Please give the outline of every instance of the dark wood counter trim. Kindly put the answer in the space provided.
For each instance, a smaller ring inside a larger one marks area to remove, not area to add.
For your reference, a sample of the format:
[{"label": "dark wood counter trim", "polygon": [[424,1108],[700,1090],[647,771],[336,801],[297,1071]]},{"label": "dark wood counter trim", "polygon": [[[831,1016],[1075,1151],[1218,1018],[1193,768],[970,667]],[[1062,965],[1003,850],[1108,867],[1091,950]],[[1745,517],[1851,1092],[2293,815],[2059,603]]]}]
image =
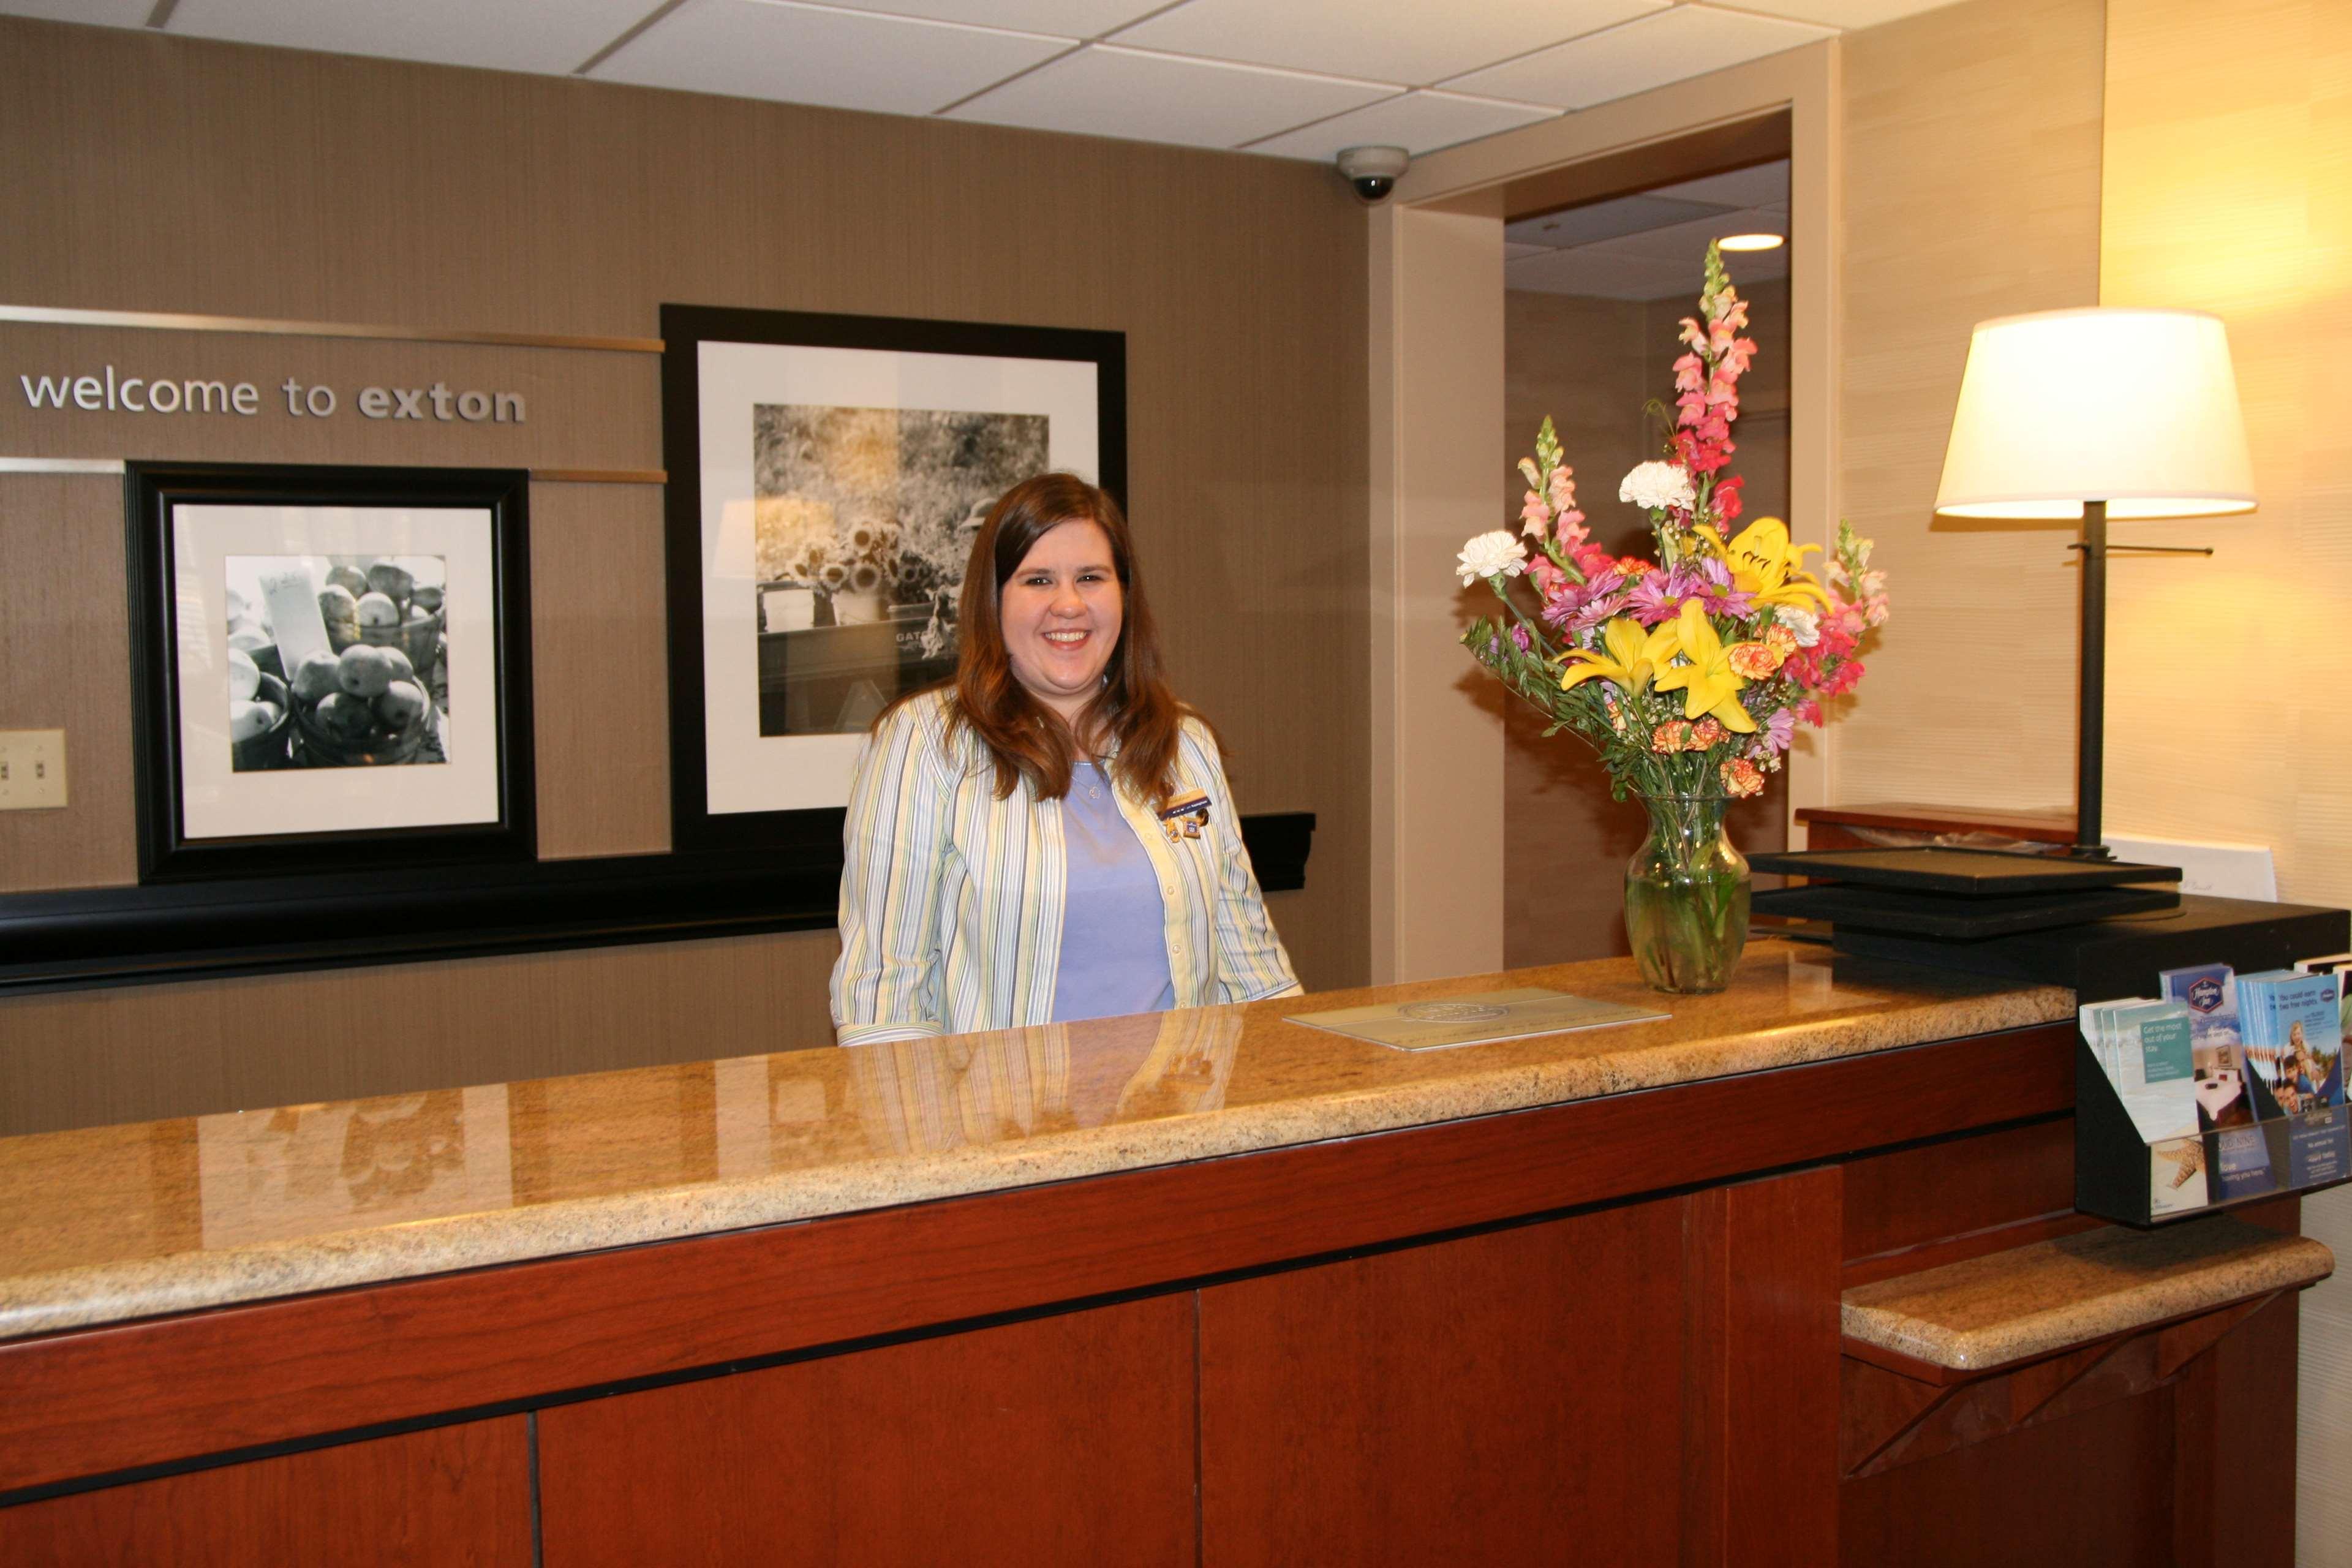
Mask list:
[{"label": "dark wood counter trim", "polygon": [[1226,1274],[1815,1163],[1953,1132],[2062,1114],[2073,1106],[2075,1034],[2070,1022],[1730,1079],[1171,1167],[59,1333],[0,1346],[0,1494],[248,1447],[470,1410]]}]

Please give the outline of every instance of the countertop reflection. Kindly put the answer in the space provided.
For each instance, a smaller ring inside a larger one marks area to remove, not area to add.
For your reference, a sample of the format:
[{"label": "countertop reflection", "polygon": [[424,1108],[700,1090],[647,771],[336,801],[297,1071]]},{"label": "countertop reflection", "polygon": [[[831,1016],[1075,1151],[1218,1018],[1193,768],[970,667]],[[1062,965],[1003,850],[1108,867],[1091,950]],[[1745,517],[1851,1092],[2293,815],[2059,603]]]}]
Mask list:
[{"label": "countertop reflection", "polygon": [[[1821,1060],[2070,1017],[2072,993],[1841,956],[1791,942],[1753,942],[1730,991],[1714,997],[1658,997],[1622,959],[1224,1007],[838,1049],[820,1049],[0,1140],[0,1337],[1212,1157]],[[1670,1009],[1662,1021],[1432,1052],[1402,1053],[1285,1021],[1286,1014],[1497,989],[1530,984]]]}]

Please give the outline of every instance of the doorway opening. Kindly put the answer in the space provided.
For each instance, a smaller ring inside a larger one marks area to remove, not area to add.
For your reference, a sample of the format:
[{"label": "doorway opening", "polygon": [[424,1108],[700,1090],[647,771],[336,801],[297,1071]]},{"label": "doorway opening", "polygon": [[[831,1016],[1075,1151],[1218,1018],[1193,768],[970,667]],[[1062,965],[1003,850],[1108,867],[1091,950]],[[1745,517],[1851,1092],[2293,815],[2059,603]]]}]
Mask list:
[{"label": "doorway opening", "polygon": [[[1540,421],[1553,419],[1594,542],[1619,554],[1656,554],[1646,514],[1618,496],[1621,480],[1636,464],[1666,457],[1681,320],[1696,315],[1707,244],[1733,238],[1749,247],[1724,254],[1730,282],[1748,306],[1754,361],[1739,381],[1731,474],[1741,477],[1744,517],[1790,517],[1790,163],[1785,115],[1719,133],[1665,143],[1510,184],[1504,214],[1506,452],[1511,460],[1531,451]],[[1638,807],[1611,799],[1608,778],[1590,749],[1569,731],[1545,737],[1545,717],[1514,699],[1506,717],[1504,966],[1510,969],[1627,952],[1617,890],[1646,826]],[[1787,773],[1773,773],[1763,795],[1733,806],[1730,833],[1744,852],[1787,847]],[[1525,483],[1514,470],[1501,479],[1504,517],[1517,516]]]}]

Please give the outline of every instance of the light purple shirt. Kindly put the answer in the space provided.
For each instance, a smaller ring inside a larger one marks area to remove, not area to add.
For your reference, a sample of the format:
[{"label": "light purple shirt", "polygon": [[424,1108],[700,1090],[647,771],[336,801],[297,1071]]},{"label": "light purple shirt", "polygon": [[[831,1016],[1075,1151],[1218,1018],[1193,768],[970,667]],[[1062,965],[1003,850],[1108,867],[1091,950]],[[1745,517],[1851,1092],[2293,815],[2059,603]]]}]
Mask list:
[{"label": "light purple shirt", "polygon": [[1118,806],[1111,782],[1099,765],[1077,763],[1062,806],[1068,883],[1052,1016],[1057,1022],[1170,1010],[1175,1002],[1166,945],[1164,905],[1153,865]]}]

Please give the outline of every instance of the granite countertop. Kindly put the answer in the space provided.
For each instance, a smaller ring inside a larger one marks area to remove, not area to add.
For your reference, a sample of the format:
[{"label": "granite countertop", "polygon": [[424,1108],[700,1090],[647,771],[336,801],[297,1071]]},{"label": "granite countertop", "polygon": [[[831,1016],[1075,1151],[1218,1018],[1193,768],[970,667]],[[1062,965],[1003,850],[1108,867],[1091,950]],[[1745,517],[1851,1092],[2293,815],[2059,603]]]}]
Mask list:
[{"label": "granite countertop", "polygon": [[2002,1367],[2275,1291],[2312,1284],[2333,1272],[2333,1254],[2318,1240],[2262,1229],[2229,1215],[2212,1215],[2145,1232],[2106,1226],[1849,1289],[1841,1305],[1845,1337],[1940,1367],[1973,1372]]},{"label": "granite countertop", "polygon": [[[0,1338],[1168,1164],[1748,1073],[2071,1018],[2073,994],[1761,941],[1751,943],[1730,990],[1715,997],[1661,997],[1618,959],[1153,1016],[315,1104],[0,1140]],[[1453,996],[1536,985],[1671,1012],[1662,1020],[1438,1051],[1398,1052],[1284,1020],[1303,1011]]]}]

